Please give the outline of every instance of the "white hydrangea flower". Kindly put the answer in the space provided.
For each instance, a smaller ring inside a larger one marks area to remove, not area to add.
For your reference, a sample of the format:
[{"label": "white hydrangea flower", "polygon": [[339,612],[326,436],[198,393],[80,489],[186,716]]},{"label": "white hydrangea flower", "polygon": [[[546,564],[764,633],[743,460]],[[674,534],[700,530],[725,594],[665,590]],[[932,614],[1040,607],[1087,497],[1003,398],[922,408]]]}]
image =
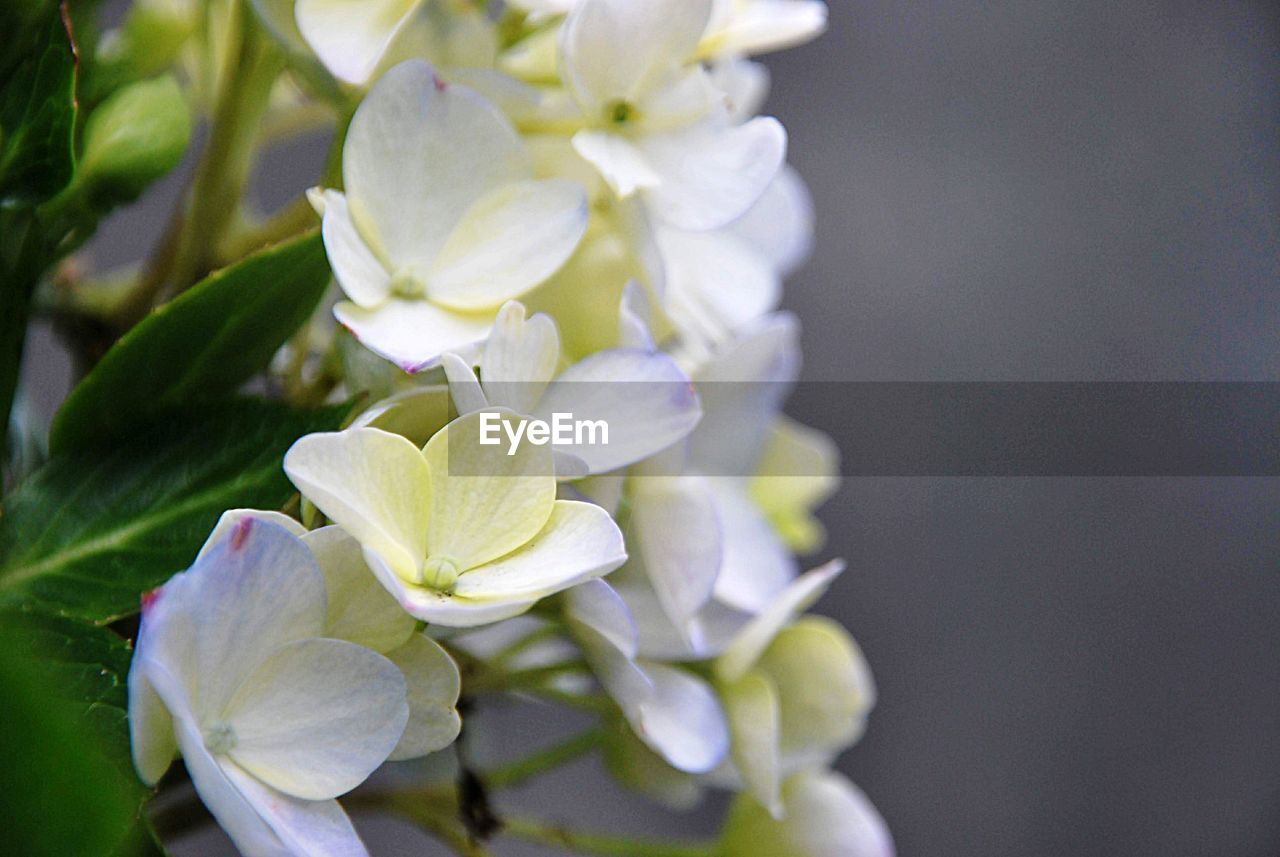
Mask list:
[{"label": "white hydrangea flower", "polygon": [[719,853],[731,857],[893,857],[896,851],[885,821],[863,792],[841,775],[827,771],[805,771],[792,776],[783,786],[783,797],[789,809],[785,819],[776,820],[749,795],[740,795],[731,808],[722,835]]},{"label": "white hydrangea flower", "polygon": [[232,510],[223,514],[201,551],[202,556],[247,518],[276,524],[296,534],[311,551],[324,577],[328,606],[323,636],[350,641],[382,654],[400,669],[407,683],[409,719],[399,742],[388,758],[390,762],[420,757],[449,746],[459,735],[462,723],[456,707],[461,690],[461,677],[455,662],[436,641],[418,630],[415,620],[403,611],[366,564],[360,544],[336,525],[309,531],[290,517],[274,512],[254,510]]},{"label": "white hydrangea flower", "polygon": [[571,589],[566,595],[566,618],[602,686],[617,703],[638,738],[679,771],[698,774],[708,772],[722,762],[730,744],[726,718],[711,687],[696,675],[678,667],[638,658],[638,632],[625,602],[602,580],[594,580]]},{"label": "white hydrangea flower", "polygon": [[581,112],[585,128],[574,135],[572,144],[581,156],[595,166],[618,197],[625,199],[638,194],[658,219],[682,229],[703,230],[721,227],[740,216],[757,200],[784,163],[786,133],[776,120],[764,117],[737,124],[707,71],[692,60],[711,15],[711,0],[653,0],[641,4],[627,0],[583,0],[575,5],[561,30],[561,76]]},{"label": "white hydrangea flower", "polygon": [[154,785],[180,752],[200,798],[242,852],[248,855],[365,855],[366,850],[335,798],[356,787],[394,751],[409,718],[406,682],[400,670],[387,658],[352,642],[324,637],[327,606],[323,574],[300,539],[275,524],[246,518],[192,566],[146,597],[129,682],[131,739],[135,764],[143,781]]},{"label": "white hydrangea flower", "polygon": [[539,313],[527,319],[525,307],[513,301],[502,308],[479,360],[480,379],[458,355],[445,354],[443,364],[460,414],[502,408],[549,422],[556,413],[571,415],[573,419],[604,422],[608,432],[608,443],[553,445],[557,476],[574,478],[616,470],[660,452],[690,434],[701,415],[699,400],[687,376],[671,357],[648,347],[620,348],[598,352],[557,373],[561,352],[558,328],[550,317]]},{"label": "white hydrangea flower", "polygon": [[[353,428],[342,432],[310,435],[296,442],[284,459],[286,473],[313,504],[361,543],[369,566],[406,612],[422,620],[452,627],[470,627],[520,615],[542,598],[617,568],[626,558],[622,535],[608,513],[594,504],[558,499],[550,447],[523,444],[510,456],[505,447],[481,444],[480,413],[459,417],[435,435],[421,450],[403,436],[372,428]],[[517,418],[509,410],[501,412],[507,420]]]},{"label": "white hydrangea flower", "polygon": [[560,180],[534,180],[532,162],[517,133],[495,107],[464,87],[444,84],[425,61],[407,61],[388,72],[373,87],[354,115],[343,150],[344,191],[312,191],[312,201],[323,214],[322,234],[335,277],[349,299],[334,306],[335,316],[367,347],[410,372],[421,371],[445,351],[456,350],[485,339],[499,306],[544,281],[567,261],[586,229],[586,194],[576,183]]}]

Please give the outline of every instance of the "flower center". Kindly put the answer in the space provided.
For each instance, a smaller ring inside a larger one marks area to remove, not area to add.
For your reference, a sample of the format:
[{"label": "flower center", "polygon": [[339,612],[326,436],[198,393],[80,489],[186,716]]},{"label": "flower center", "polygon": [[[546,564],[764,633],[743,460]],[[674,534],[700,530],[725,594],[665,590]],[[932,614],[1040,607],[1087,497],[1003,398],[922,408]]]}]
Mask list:
[{"label": "flower center", "polygon": [[428,558],[423,570],[423,584],[442,592],[449,593],[453,591],[460,574],[457,564],[453,560],[446,558]]},{"label": "flower center", "polygon": [[426,293],[425,284],[408,269],[402,267],[393,274],[390,286],[391,292],[398,297],[410,299],[419,299],[425,297]]},{"label": "flower center", "polygon": [[632,104],[624,100],[616,100],[606,105],[605,110],[606,121],[610,124],[617,126],[624,126],[634,121],[636,111]]},{"label": "flower center", "polygon": [[230,724],[223,721],[213,723],[205,732],[204,739],[205,748],[212,754],[217,755],[225,755],[235,748],[238,742],[234,729]]}]

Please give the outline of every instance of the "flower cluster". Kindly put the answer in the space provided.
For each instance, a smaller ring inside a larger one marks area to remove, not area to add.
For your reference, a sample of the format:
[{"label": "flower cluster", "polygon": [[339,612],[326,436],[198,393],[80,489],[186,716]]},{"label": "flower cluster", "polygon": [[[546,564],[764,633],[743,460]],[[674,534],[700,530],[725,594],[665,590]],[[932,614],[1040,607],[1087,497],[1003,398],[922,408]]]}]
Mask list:
[{"label": "flower cluster", "polygon": [[[786,132],[776,119],[760,116],[769,74],[749,56],[806,42],[825,28],[826,6],[815,0],[512,0],[500,10],[464,0],[252,0],[300,80],[324,80],[345,104],[339,163],[309,195],[340,297],[291,346],[291,362],[344,366],[329,398],[367,403],[344,430],[299,438],[283,462],[302,499],[298,519],[267,511],[227,511],[193,566],[147,596],[129,685],[134,758],[143,780],[154,783],[180,754],[203,801],[244,854],[365,854],[338,799],[387,761],[417,758],[446,748],[460,735],[459,697],[508,690],[595,711],[608,768],[622,782],[665,803],[688,807],[706,787],[739,792],[715,852],[730,857],[887,857],[894,849],[884,824],[864,795],[829,767],[862,734],[876,691],[859,648],[837,622],[806,613],[845,568],[839,560],[803,573],[797,556],[816,552],[824,536],[813,510],[836,489],[837,453],[825,435],[786,419],[780,407],[800,367],[797,320],[778,310],[782,281],[808,254],[812,221],[805,186],[786,164]],[[485,443],[488,421],[508,432],[561,413],[608,428],[604,442]],[[296,89],[273,96],[285,110],[301,97]]]}]

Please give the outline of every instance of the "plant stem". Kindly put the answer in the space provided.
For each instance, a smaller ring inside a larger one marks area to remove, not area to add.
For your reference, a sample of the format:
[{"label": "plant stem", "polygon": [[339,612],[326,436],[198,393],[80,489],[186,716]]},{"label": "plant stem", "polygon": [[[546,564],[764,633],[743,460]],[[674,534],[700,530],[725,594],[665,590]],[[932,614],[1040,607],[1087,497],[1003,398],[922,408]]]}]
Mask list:
[{"label": "plant stem", "polygon": [[510,664],[513,659],[537,644],[546,640],[556,638],[560,633],[560,629],[553,625],[546,625],[535,630],[512,643],[489,659],[488,663],[491,668],[503,668]]},{"label": "plant stem", "polygon": [[232,263],[262,248],[294,237],[315,227],[319,219],[305,195],[301,195],[264,220],[232,229],[219,246],[217,262],[223,265]]},{"label": "plant stem", "polygon": [[544,687],[528,691],[535,696],[547,702],[551,702],[597,714],[607,714],[615,710],[614,705],[609,699],[599,694],[584,694],[568,692],[555,688]]},{"label": "plant stem", "polygon": [[497,670],[485,671],[476,676],[468,688],[471,693],[488,693],[524,690],[540,691],[547,681],[567,674],[583,672],[587,669],[586,664],[579,660],[507,672]]},{"label": "plant stem", "polygon": [[260,30],[244,0],[237,0],[232,7],[231,37],[236,40],[229,65],[216,100],[207,144],[181,207],[177,210],[130,303],[123,308],[121,321],[127,328],[147,313],[158,297],[180,293],[206,273],[214,264],[214,251],[238,210],[249,174],[257,131],[268,104],[272,86],[283,67],[283,58]]},{"label": "plant stem", "polygon": [[491,791],[515,787],[543,773],[566,764],[596,749],[603,740],[603,732],[598,729],[591,729],[566,740],[537,752],[527,757],[481,775],[484,783]]},{"label": "plant stem", "polygon": [[505,835],[524,840],[559,847],[583,854],[596,855],[600,857],[716,857],[718,849],[717,843],[674,843],[646,840],[636,840],[576,831],[538,821],[523,819],[505,819],[503,831]]}]

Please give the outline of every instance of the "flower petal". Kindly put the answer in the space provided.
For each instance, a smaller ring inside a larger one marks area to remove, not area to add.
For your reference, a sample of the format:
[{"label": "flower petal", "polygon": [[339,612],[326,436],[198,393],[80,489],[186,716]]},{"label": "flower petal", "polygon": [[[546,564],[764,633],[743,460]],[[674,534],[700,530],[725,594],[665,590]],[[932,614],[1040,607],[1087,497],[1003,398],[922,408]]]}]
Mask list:
[{"label": "flower petal", "polygon": [[248,518],[276,525],[297,536],[306,535],[307,529],[292,517],[276,511],[248,509],[234,509],[223,512],[197,555],[197,561],[211,550],[221,540],[235,531],[237,526],[242,519]]},{"label": "flower petal", "polygon": [[318,638],[294,642],[275,651],[242,683],[222,716],[235,734],[235,744],[227,753],[244,770],[282,792],[308,800],[326,800],[355,788],[386,760],[403,733],[409,713],[405,678],[397,667],[384,657],[351,642]]},{"label": "flower petal", "polygon": [[827,771],[805,771],[792,777],[783,784],[783,800],[787,814],[781,822],[775,819],[750,796],[741,796],[734,803],[726,820],[721,842],[721,853],[726,857],[755,857],[766,854],[782,857],[894,857],[895,849],[885,821],[863,793],[840,774]]},{"label": "flower petal", "polygon": [[481,358],[484,394],[489,404],[510,409],[521,414],[532,414],[547,385],[554,376],[560,359],[560,341],[555,323],[549,316],[539,313],[527,319],[524,306],[512,300],[500,310]]},{"label": "flower petal", "polygon": [[425,634],[413,634],[406,643],[388,654],[388,658],[401,670],[407,682],[409,718],[399,742],[388,759],[395,761],[416,758],[445,748],[456,739],[461,729],[461,720],[456,708],[461,689],[461,680],[458,667],[441,646]]},{"label": "flower petal", "polygon": [[431,300],[456,310],[472,312],[496,307],[542,283],[564,265],[585,234],[588,213],[586,194],[580,186],[566,180],[513,182],[491,191],[473,204],[450,233],[427,276],[427,291]]},{"label": "flower petal", "polygon": [[450,561],[460,573],[488,563],[521,547],[541,531],[551,515],[555,500],[556,485],[550,447],[524,442],[509,456],[507,444],[489,445],[481,444],[484,418],[499,416],[504,433],[520,418],[508,411],[498,410],[465,415],[453,421],[427,443],[423,453],[431,472],[431,509],[427,540],[427,555]]},{"label": "flower petal", "polygon": [[700,480],[692,478],[641,477],[638,481],[632,507],[632,522],[643,567],[665,613],[694,649],[700,648],[695,620],[698,612],[711,596],[720,567],[722,552],[721,528],[711,496]]},{"label": "flower petal", "polygon": [[[241,853],[258,857],[287,857],[294,853],[281,840],[263,816],[262,810],[265,802],[245,795],[240,787],[248,777],[233,780],[219,763],[206,750],[201,736],[193,721],[179,720],[178,740],[186,769],[201,800]],[[250,794],[257,798],[260,794],[258,790],[250,788]],[[228,764],[226,769],[235,770],[234,764]]]},{"label": "flower petal", "polygon": [[[283,645],[319,635],[323,629],[326,601],[323,578],[310,552],[298,538],[278,525],[246,517],[240,519],[230,535],[218,541],[186,572],[176,575],[150,598],[144,612],[135,656],[158,664],[188,689],[191,707],[200,718],[220,713],[242,680],[271,652]],[[174,702],[165,700],[172,712]]]},{"label": "flower petal", "polygon": [[572,588],[565,593],[566,618],[581,628],[589,629],[595,635],[628,658],[634,659],[637,653],[638,633],[634,620],[626,604],[616,591],[604,581],[598,579],[585,582]]},{"label": "flower petal", "polygon": [[800,175],[791,167],[785,164],[757,202],[740,218],[729,225],[728,230],[746,242],[771,263],[775,271],[782,277],[790,276],[806,261],[812,250],[814,223],[813,202],[808,189]]},{"label": "flower petal", "polygon": [[295,11],[296,22],[303,37],[329,71],[347,83],[360,84],[366,82],[399,29],[422,0],[370,0],[358,5],[342,0],[297,0]]},{"label": "flower petal", "polygon": [[640,4],[633,0],[580,0],[566,20],[561,35],[562,77],[589,113],[614,101],[633,101],[672,67],[685,64],[691,57],[710,18],[712,0],[648,0]]},{"label": "flower petal", "polygon": [[716,27],[714,23],[698,49],[701,57],[733,55],[754,55],[793,47],[814,39],[826,29],[828,7],[820,0],[749,0],[745,3],[734,0],[718,0],[718,4],[734,10],[722,16],[722,27]]},{"label": "flower petal", "polygon": [[325,190],[323,194],[324,206],[322,225],[322,235],[327,255],[335,277],[345,294],[358,305],[365,308],[375,308],[391,294],[391,276],[360,235],[349,211],[345,195],[337,191]]},{"label": "flower petal", "polygon": [[583,130],[576,133],[572,139],[573,147],[581,157],[594,166],[619,198],[626,199],[641,189],[657,187],[663,179],[656,169],[648,160],[644,152],[628,139],[619,135],[600,131]]},{"label": "flower petal", "polygon": [[291,855],[314,855],[318,857],[368,857],[368,852],[346,813],[336,800],[305,800],[294,797],[267,786],[229,761],[223,763],[224,775],[250,803],[284,846],[283,850],[262,852],[240,847],[248,857],[265,854],[287,857]]},{"label": "flower petal", "polygon": [[416,624],[379,582],[365,562],[360,543],[340,527],[330,525],[305,534],[302,538],[312,551],[325,578],[328,606],[324,636],[348,641],[385,654],[405,644],[413,633]]},{"label": "flower petal", "polygon": [[745,480],[720,477],[705,480],[713,496],[723,535],[723,557],[714,592],[718,601],[753,615],[767,609],[777,596],[796,576],[799,570],[797,561],[780,539],[762,512],[748,496]]},{"label": "flower petal", "polygon": [[446,353],[441,356],[441,366],[448,382],[449,392],[459,414],[463,415],[484,410],[489,407],[489,402],[485,395],[484,390],[471,365],[459,355],[452,353]]},{"label": "flower petal", "polygon": [[492,317],[488,314],[467,314],[454,312],[426,301],[393,298],[375,309],[364,309],[351,302],[341,302],[334,306],[334,316],[362,345],[400,367],[405,372],[415,374],[430,366],[446,351],[459,351],[484,339],[491,327]]},{"label": "flower petal", "polygon": [[173,719],[147,674],[146,661],[141,658],[135,658],[128,673],[128,719],[133,762],[140,778],[148,786],[155,785],[171,765],[178,751],[178,746]]},{"label": "flower petal", "polygon": [[[575,421],[603,422],[607,429],[607,442],[587,442],[556,447],[585,461],[591,473],[606,473],[647,458],[687,436],[701,417],[700,401],[690,381],[672,358],[665,354],[634,349],[617,349],[596,353],[567,368],[547,389],[532,414],[550,423],[555,414],[570,414]],[[583,439],[598,441],[604,436]]]},{"label": "flower petal", "polygon": [[781,715],[780,745],[788,764],[825,765],[862,735],[868,714],[875,704],[876,691],[873,677],[862,653],[844,628],[832,620],[817,616],[806,616],[779,633],[760,658],[756,668],[748,675],[766,675],[777,689]]},{"label": "flower petal", "polygon": [[646,137],[636,143],[646,161],[661,178],[661,183],[644,190],[646,203],[659,218],[679,228],[698,231],[719,228],[741,216],[760,198],[783,164],[786,152],[786,132],[778,121],[770,117],[759,117],[734,127],[712,119],[681,131]]},{"label": "flower petal", "polygon": [[400,268],[426,272],[462,217],[482,196],[504,185],[531,177],[531,162],[512,126],[495,107],[465,88],[443,84],[428,63],[412,59],[393,68],[377,81],[354,115],[343,151],[343,173],[348,206],[361,235],[393,274]]},{"label": "flower petal", "polygon": [[775,423],[760,461],[757,473],[749,483],[749,493],[754,503],[767,517],[781,539],[793,550],[803,553],[813,552],[821,546],[823,535],[822,526],[811,512],[834,493],[839,485],[839,450],[832,438],[822,432],[802,425],[782,416]]},{"label": "flower petal", "polygon": [[639,632],[639,653],[645,658],[673,661],[704,660],[718,655],[729,645],[749,620],[750,616],[712,599],[697,614],[698,639],[696,647],[692,646],[684,633],[677,629],[662,607],[651,587],[646,584],[626,583],[618,582],[617,589],[631,610]]},{"label": "flower petal", "polygon": [[541,531],[515,551],[497,560],[472,569],[460,577],[455,592],[458,597],[468,599],[537,599],[608,573],[621,565],[627,559],[622,534],[607,512],[593,504],[575,501],[557,500],[549,517]]},{"label": "flower petal", "polygon": [[729,749],[729,735],[724,713],[709,685],[693,674],[678,668],[643,660],[639,665],[653,685],[653,693],[640,708],[638,736],[677,769],[690,773],[705,773],[721,762]]},{"label": "flower petal", "polygon": [[401,435],[419,448],[450,421],[450,388],[445,384],[432,384],[405,389],[375,403],[357,417],[352,424],[353,427],[370,427]]},{"label": "flower petal", "polygon": [[722,681],[732,682],[737,680],[753,667],[781,629],[820,598],[838,575],[843,572],[845,565],[842,560],[834,560],[799,577],[778,596],[768,608],[748,623],[731,645],[714,663],[714,674]]},{"label": "flower petal", "polygon": [[[779,691],[767,677],[752,671],[735,682],[721,688],[721,697],[729,723],[732,737],[731,756],[735,767],[750,793],[776,818],[781,817],[780,720]],[[820,677],[818,687],[825,693],[825,685]]]},{"label": "flower petal", "polygon": [[702,398],[704,416],[688,441],[690,467],[706,474],[747,477],[755,473],[774,423],[800,369],[799,327],[794,317],[784,312],[768,317],[740,332],[737,338],[695,373],[694,380]]},{"label": "flower petal", "polygon": [[667,290],[665,304],[675,323],[686,332],[715,343],[728,339],[735,330],[761,318],[776,308],[781,298],[782,284],[769,261],[749,245],[728,231],[688,232],[665,228],[657,231],[659,245],[666,267]]},{"label": "flower petal", "polygon": [[431,505],[431,482],[429,469],[420,451],[403,437],[373,428],[355,428],[337,433],[312,434],[298,440],[284,457],[284,468],[290,479],[326,516],[349,532],[362,545],[384,556],[395,572],[416,580],[426,557],[426,536]]}]

